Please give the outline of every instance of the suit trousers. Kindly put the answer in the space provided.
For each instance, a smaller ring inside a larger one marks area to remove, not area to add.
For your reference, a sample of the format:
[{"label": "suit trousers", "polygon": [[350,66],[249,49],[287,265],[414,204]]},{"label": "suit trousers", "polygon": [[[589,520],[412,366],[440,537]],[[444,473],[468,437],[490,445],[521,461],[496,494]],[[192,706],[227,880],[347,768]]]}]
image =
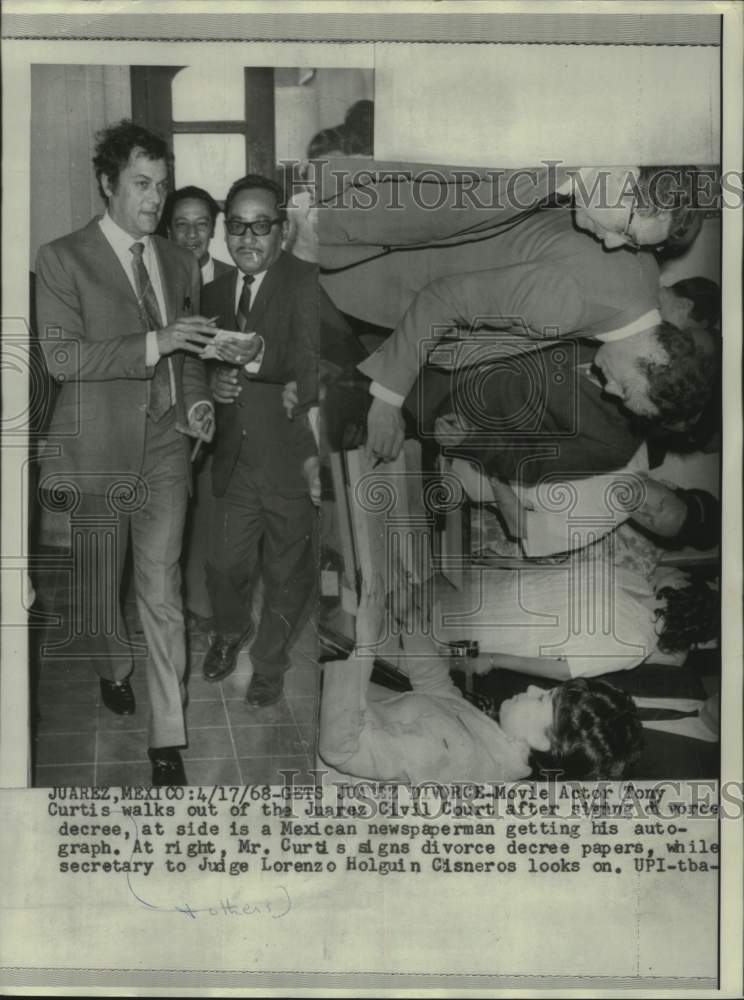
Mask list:
[{"label": "suit trousers", "polygon": [[[158,422],[147,419],[143,467],[136,493],[102,496],[83,494],[72,518],[73,542],[72,635],[68,644],[69,656],[87,659],[102,678],[119,682],[131,674],[133,657],[147,656],[146,678],[151,709],[149,746],[180,746],[186,743],[184,714],[186,654],[179,560],[187,505],[186,459],[182,437],[175,429],[175,410],[171,410]],[[121,588],[127,548],[131,545],[136,601],[147,647],[131,643],[121,611]],[[133,477],[122,477],[124,483]]]},{"label": "suit trousers", "polygon": [[200,467],[194,470],[194,493],[189,508],[185,532],[182,561],[185,605],[188,611],[201,618],[210,619],[213,615],[205,578],[205,567],[209,552],[209,542],[214,498],[212,492],[212,456],[210,452],[204,459]]},{"label": "suit trousers", "polygon": [[207,580],[216,631],[227,636],[240,636],[250,624],[253,589],[260,576],[264,583],[263,604],[259,627],[250,655],[255,673],[270,676],[282,675],[289,662],[288,653],[311,606],[316,584],[315,536],[317,529],[317,514],[307,495],[278,492],[262,469],[251,466],[239,457],[224,496],[214,499],[210,559],[207,565]]}]

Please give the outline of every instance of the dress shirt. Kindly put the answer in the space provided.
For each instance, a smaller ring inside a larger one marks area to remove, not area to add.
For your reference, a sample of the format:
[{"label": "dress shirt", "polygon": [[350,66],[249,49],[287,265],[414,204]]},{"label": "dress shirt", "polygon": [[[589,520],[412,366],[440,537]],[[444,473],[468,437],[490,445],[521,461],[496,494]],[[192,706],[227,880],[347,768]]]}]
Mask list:
[{"label": "dress shirt", "polygon": [[[258,354],[253,360],[242,367],[247,374],[257,374],[260,370],[264,355],[265,349],[265,345],[262,338],[262,345]],[[267,270],[254,274],[251,286],[251,307],[253,306],[257,294],[267,272]],[[243,287],[243,279],[245,275],[239,270],[236,285],[234,307],[233,313],[237,314],[239,304]]]},{"label": "dress shirt", "polygon": [[[167,324],[167,312],[157,255],[149,235],[136,239],[116,224],[107,211],[100,220],[99,225],[104,236],[116,255],[136,295],[137,291],[133,268],[134,258],[131,249],[134,242],[142,243],[144,247],[142,258],[155,294],[161,316]],[[145,362],[147,367],[154,368],[158,363],[161,357],[157,341],[157,330],[151,330],[146,333]],[[177,398],[173,368],[169,360],[168,366],[170,379],[171,398],[174,402]],[[186,417],[190,421],[193,410],[203,402],[199,401],[191,406]],[[204,400],[209,406],[213,408],[211,401]]]}]

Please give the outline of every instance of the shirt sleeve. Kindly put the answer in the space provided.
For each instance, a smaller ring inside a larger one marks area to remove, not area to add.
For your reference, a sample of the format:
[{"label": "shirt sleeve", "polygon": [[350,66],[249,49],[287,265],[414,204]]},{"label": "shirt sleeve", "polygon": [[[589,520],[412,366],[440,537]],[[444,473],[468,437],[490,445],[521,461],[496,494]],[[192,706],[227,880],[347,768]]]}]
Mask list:
[{"label": "shirt sleeve", "polygon": [[380,386],[400,396],[407,396],[430,352],[446,337],[458,340],[477,340],[473,350],[468,350],[466,358],[454,356],[453,367],[481,363],[503,354],[506,339],[512,347],[515,338],[543,342],[582,332],[586,319],[586,311],[575,281],[558,268],[536,262],[446,277],[432,283],[419,293],[392,336],[373,354],[359,365],[359,369]]}]

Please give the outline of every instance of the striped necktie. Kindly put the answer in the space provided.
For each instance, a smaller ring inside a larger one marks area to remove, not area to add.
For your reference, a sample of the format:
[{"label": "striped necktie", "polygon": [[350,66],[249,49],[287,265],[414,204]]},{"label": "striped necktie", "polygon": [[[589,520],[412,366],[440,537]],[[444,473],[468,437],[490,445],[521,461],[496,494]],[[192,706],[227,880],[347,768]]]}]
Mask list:
[{"label": "striped necktie", "polygon": [[[144,245],[140,242],[135,242],[130,248],[133,258],[133,270],[139,306],[148,331],[157,330],[163,327],[162,317],[153,286],[143,259]],[[157,422],[166,414],[173,404],[171,393],[171,374],[169,358],[161,357],[155,368],[154,374],[149,386],[148,413],[153,420]]]},{"label": "striped necktie", "polygon": [[236,325],[241,332],[245,332],[248,327],[248,318],[251,306],[251,286],[254,281],[254,276],[250,274],[244,274],[243,286],[238,304],[236,315]]}]

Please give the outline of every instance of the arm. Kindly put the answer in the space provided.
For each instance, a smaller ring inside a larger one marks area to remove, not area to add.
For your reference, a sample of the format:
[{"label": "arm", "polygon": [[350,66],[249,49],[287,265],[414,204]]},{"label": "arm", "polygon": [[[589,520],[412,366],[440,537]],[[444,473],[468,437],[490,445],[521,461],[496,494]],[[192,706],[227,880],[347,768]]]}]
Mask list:
[{"label": "arm", "polygon": [[99,341],[90,340],[84,324],[83,307],[76,285],[55,248],[48,244],[39,249],[36,264],[36,301],[39,338],[50,376],[60,381],[102,381],[120,378],[135,378],[144,380],[152,377],[153,369],[146,366],[146,334],[142,331]]},{"label": "arm", "polygon": [[391,336],[374,354],[359,365],[360,370],[402,403],[414,384],[420,368],[433,348],[445,336],[469,337],[479,330],[494,330],[494,335],[483,339],[478,359],[468,354],[468,364],[504,354],[505,332],[509,333],[506,350],[514,354],[514,335],[535,341],[580,334],[583,316],[582,299],[573,280],[551,265],[524,263],[513,266],[444,277],[433,282],[420,292]]},{"label": "arm", "polygon": [[[506,669],[535,676],[561,681],[569,680],[571,675],[567,660],[549,657],[526,657],[507,654],[492,654],[488,657],[489,665],[488,669]],[[480,673],[489,672],[486,668],[475,672]]]},{"label": "arm", "polygon": [[[92,339],[86,323],[85,308],[76,284],[57,248],[49,244],[39,249],[36,265],[36,300],[39,337],[49,374],[59,381],[108,381],[121,378],[146,380],[152,378],[155,365],[148,365],[148,334],[143,331],[98,340]],[[171,324],[152,335],[159,355],[168,355],[178,350],[197,355],[211,339],[213,328],[199,315],[178,318]]]}]

